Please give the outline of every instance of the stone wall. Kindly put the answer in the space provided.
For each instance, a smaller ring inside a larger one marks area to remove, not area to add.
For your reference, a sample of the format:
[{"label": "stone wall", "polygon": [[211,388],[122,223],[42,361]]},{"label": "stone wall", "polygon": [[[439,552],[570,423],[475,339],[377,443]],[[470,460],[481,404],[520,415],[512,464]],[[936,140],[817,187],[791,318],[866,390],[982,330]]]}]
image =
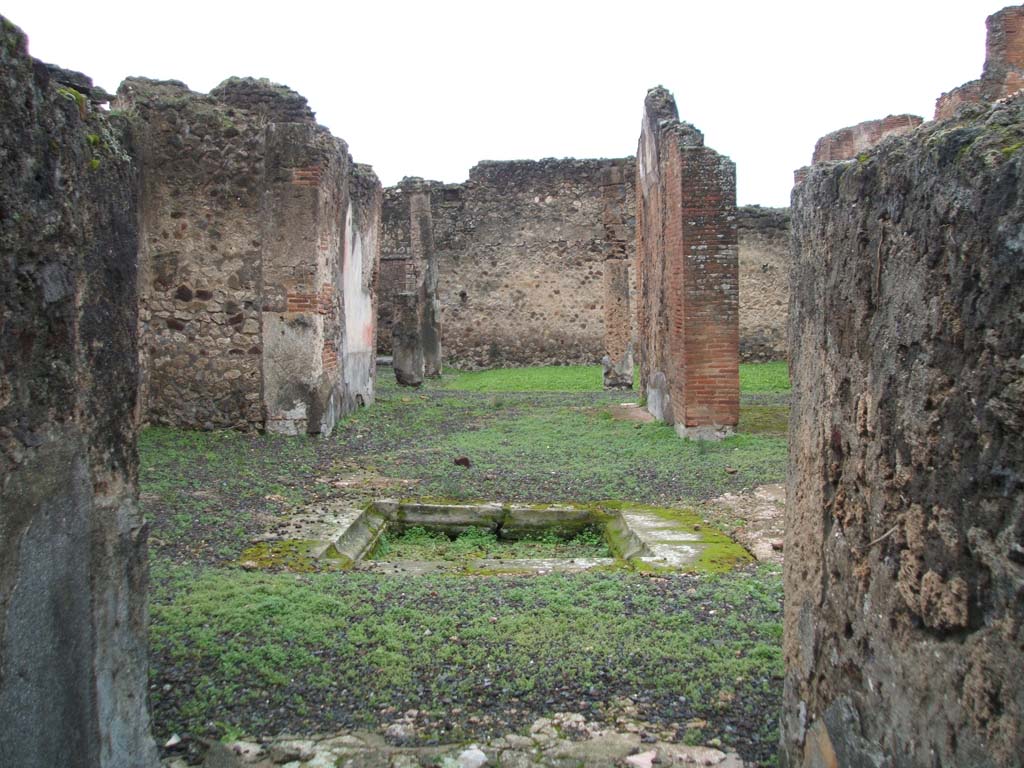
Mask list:
[{"label": "stone wall", "polygon": [[[473,168],[465,185],[424,182],[430,190],[433,243],[436,252],[445,362],[460,368],[473,368],[548,364],[597,363],[608,350],[605,294],[618,284],[605,278],[605,259],[632,260],[633,246],[632,160],[552,160],[536,161],[484,162]],[[383,354],[391,351],[387,320],[392,296],[411,281],[409,230],[400,187],[385,193],[382,259],[382,306],[379,348]],[[610,169],[620,169],[617,177],[608,177]],[[631,338],[630,327],[618,335]],[[629,312],[613,317],[629,319]]]},{"label": "stone wall", "polygon": [[660,86],[647,93],[637,157],[637,282],[640,376],[649,411],[685,436],[709,437],[729,430],[739,422],[738,354],[739,350],[739,288],[734,163],[704,145],[703,135],[691,125],[679,121],[674,98]]},{"label": "stone wall", "polygon": [[991,102],[1020,90],[1024,85],[1024,5],[1007,7],[987,18],[986,58],[981,78],[967,83],[941,95],[936,101],[935,120],[943,120],[953,117],[958,107],[968,103]]},{"label": "stone wall", "polygon": [[[372,401],[374,359],[365,349],[375,316],[376,236],[364,228],[373,226],[379,185],[368,170],[357,171],[344,144],[319,125],[299,94],[264,80],[231,78],[206,95],[191,92],[180,82],[132,78],[121,84],[115,106],[126,112],[132,122],[142,176],[140,251],[140,327],[143,413],[150,422],[197,428],[255,428],[290,433],[329,433],[337,417],[359,403]],[[343,277],[347,255],[358,246],[360,264],[347,263],[361,287],[346,293]],[[347,319],[361,326],[347,330]]]},{"label": "stone wall", "polygon": [[794,256],[789,338],[793,383],[786,539],[784,649],[786,672],[782,734],[782,766],[1012,766],[1024,755],[1024,629],[1021,606],[1024,565],[1024,277],[1024,96],[993,107],[961,110],[956,121],[927,124],[909,136],[884,142],[859,161],[815,166],[793,193]]},{"label": "stone wall", "polygon": [[117,125],[91,103],[91,83],[82,75],[50,69],[27,56],[25,35],[0,17],[0,261],[5,278],[0,279],[0,766],[132,768],[157,765],[156,752],[148,734],[146,632],[146,530],[137,505],[136,400],[136,179]]}]

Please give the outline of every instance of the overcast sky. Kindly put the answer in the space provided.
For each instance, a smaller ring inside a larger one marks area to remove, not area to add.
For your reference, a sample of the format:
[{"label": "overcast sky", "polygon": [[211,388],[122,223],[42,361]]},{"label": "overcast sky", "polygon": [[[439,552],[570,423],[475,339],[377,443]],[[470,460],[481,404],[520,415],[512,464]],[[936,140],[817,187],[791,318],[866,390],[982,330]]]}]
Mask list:
[{"label": "overcast sky", "polygon": [[1005,0],[818,0],[814,2],[600,1],[447,2],[443,0],[334,2],[147,2],[7,0],[0,11],[28,33],[33,56],[85,73],[111,92],[126,75],[180,80],[204,93],[230,75],[268,77],[306,95],[320,122],[347,141],[356,160],[372,164],[386,186],[407,175],[458,182],[478,160],[627,156],[635,153],[646,89],[660,83],[674,92],[681,117],[702,129],[707,144],[736,161],[740,204],[788,205],[793,169],[808,164],[815,140],[825,133],[863,120],[907,112],[931,118],[937,95],[979,75],[984,59],[985,17],[1005,5]]}]

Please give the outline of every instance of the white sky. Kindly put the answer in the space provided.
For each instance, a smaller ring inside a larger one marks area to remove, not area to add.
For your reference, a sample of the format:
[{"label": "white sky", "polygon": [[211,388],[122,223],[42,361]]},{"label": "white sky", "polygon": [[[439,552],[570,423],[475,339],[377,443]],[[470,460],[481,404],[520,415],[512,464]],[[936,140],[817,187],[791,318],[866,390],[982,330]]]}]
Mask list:
[{"label": "white sky", "polygon": [[937,95],[980,75],[984,56],[985,18],[1009,0],[827,0],[786,2],[606,0],[487,2],[364,0],[360,2],[194,2],[6,0],[0,12],[27,32],[34,57],[84,72],[111,92],[126,75],[180,80],[204,93],[230,75],[264,77],[287,84],[307,97],[320,122],[347,141],[356,160],[372,164],[386,186],[408,174],[457,183],[478,160],[627,156],[635,153],[646,89],[660,83],[674,92],[681,117],[703,130],[707,144],[736,161],[740,204],[788,205],[793,170],[809,162],[815,139],[837,128],[897,112],[932,116]]}]

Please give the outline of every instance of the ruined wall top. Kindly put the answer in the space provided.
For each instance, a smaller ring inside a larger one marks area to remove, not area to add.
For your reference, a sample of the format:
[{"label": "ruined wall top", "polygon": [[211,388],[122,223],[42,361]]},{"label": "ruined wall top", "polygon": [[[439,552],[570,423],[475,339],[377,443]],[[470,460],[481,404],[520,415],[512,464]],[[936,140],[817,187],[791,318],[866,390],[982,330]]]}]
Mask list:
[{"label": "ruined wall top", "polygon": [[289,123],[315,123],[315,114],[309,109],[306,98],[286,86],[273,83],[266,79],[231,77],[212,89],[208,95],[191,91],[185,83],[177,80],[159,80],[142,77],[129,77],[122,82],[117,91],[117,107],[122,108],[129,106],[173,109],[188,105],[194,108],[204,104],[234,108],[245,112],[262,122]]},{"label": "ruined wall top", "polygon": [[262,114],[268,122],[315,122],[315,114],[308,106],[307,99],[289,87],[274,83],[265,78],[232,77],[227,79],[210,91],[210,95],[226,104]]},{"label": "ruined wall top", "polygon": [[987,17],[986,57],[981,78],[971,81],[940,95],[936,102],[935,120],[952,119],[958,107],[964,104],[994,101],[1014,93],[1024,87],[1024,5],[1007,7]]},{"label": "ruined wall top", "polygon": [[993,14],[986,19],[987,36],[986,41],[986,58],[981,79],[997,79],[1002,80],[1011,72],[1024,73],[1024,5],[1007,7]]},{"label": "ruined wall top", "polygon": [[866,121],[850,127],[846,127],[825,135],[817,141],[813,155],[812,164],[849,160],[866,151],[888,137],[901,135],[911,132],[924,122],[922,117],[903,113],[902,115],[890,115],[882,119]]},{"label": "ruined wall top", "polygon": [[500,188],[509,186],[526,187],[548,186],[554,183],[588,181],[598,178],[602,170],[614,166],[626,166],[632,164],[632,158],[622,158],[606,159],[545,158],[540,160],[481,161],[470,170],[468,185],[492,186]]}]

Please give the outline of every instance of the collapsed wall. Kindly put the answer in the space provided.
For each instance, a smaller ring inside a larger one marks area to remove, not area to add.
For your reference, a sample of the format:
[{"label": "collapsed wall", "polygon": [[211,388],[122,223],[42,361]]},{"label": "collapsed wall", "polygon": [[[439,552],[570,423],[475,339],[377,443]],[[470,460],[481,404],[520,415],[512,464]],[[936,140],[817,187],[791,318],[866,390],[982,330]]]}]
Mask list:
[{"label": "collapsed wall", "polygon": [[793,380],[785,571],[785,686],[782,731],[782,765],[1015,766],[1024,752],[1024,627],[1021,610],[1024,556],[1024,256],[1020,236],[1024,223],[1024,97],[994,107],[960,111],[956,121],[927,124],[911,135],[882,143],[858,161],[814,166],[793,192],[794,257],[789,345]]},{"label": "collapsed wall", "polygon": [[941,95],[936,101],[935,120],[944,120],[953,117],[958,107],[964,104],[991,102],[1020,90],[1024,85],[1024,5],[1005,8],[987,18],[986,56],[981,78],[967,83]]},{"label": "collapsed wall", "polygon": [[638,152],[636,181],[637,217],[637,279],[640,377],[649,412],[657,418],[674,425],[682,436],[708,437],[727,432],[739,422],[738,354],[739,350],[739,295],[734,163],[704,145],[703,135],[691,125],[679,121],[674,99],[668,91],[658,86],[647,93]]},{"label": "collapsed wall", "polygon": [[289,434],[330,432],[339,415],[373,399],[376,267],[378,255],[379,184],[368,169],[355,166],[345,144],[319,125],[300,94],[264,80],[231,78],[206,95],[191,92],[182,82],[129,78],[119,88],[116,104],[131,120],[142,178],[139,291],[143,413],[150,422],[195,428],[253,428]]},{"label": "collapsed wall", "polygon": [[[633,249],[632,160],[552,160],[483,162],[474,167],[466,184],[421,183],[429,192],[433,243],[437,266],[437,297],[443,317],[445,361],[458,368],[581,363],[594,364],[608,353],[621,369],[632,334],[631,313],[623,298],[623,271],[627,279]],[[408,219],[408,195],[401,186],[387,190],[384,205],[380,352],[392,352],[389,307],[403,290],[414,290],[408,275],[413,272]]]},{"label": "collapsed wall", "polygon": [[137,387],[135,255],[137,244],[134,173],[118,126],[91,103],[95,91],[86,77],[48,67],[28,57],[24,33],[0,17],[0,219],[0,258],[5,279],[0,280],[0,764],[7,766],[132,767],[157,765],[156,751],[148,733],[146,631],[146,533],[138,506],[135,404]]}]

